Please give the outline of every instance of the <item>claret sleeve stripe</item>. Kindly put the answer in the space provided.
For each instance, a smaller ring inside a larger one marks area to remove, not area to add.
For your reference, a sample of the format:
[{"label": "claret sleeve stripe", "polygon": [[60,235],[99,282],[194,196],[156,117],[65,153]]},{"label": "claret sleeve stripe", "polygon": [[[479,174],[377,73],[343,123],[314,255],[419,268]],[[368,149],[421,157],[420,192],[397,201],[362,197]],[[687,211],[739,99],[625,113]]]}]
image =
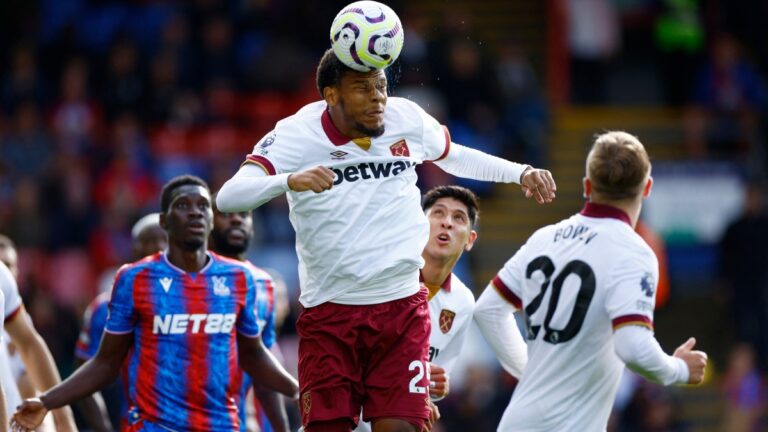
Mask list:
[{"label": "claret sleeve stripe", "polygon": [[448,129],[445,125],[441,125],[445,136],[445,147],[444,151],[439,158],[434,161],[439,161],[445,158],[449,153],[451,145],[451,137],[450,133]]},{"label": "claret sleeve stripe", "polygon": [[646,316],[637,314],[633,315],[626,315],[618,317],[612,320],[612,325],[614,331],[624,326],[629,325],[634,325],[643,326],[653,330],[654,328],[652,320]]},{"label": "claret sleeve stripe", "polygon": [[270,175],[275,175],[276,171],[273,164],[267,159],[261,156],[251,154],[247,156],[245,162],[244,160],[243,165],[250,163],[250,164],[254,164],[261,167],[264,171]]},{"label": "claret sleeve stripe", "polygon": [[522,303],[521,299],[510,290],[504,283],[498,275],[491,281],[491,283],[500,295],[511,304],[518,309],[522,309]]}]

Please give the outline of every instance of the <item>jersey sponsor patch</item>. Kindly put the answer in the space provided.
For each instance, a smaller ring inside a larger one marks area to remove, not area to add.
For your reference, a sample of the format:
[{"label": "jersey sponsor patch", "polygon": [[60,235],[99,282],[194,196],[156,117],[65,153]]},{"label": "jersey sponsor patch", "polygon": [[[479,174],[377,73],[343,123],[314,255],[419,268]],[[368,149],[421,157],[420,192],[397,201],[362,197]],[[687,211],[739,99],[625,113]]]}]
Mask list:
[{"label": "jersey sponsor patch", "polygon": [[453,324],[456,313],[452,311],[446,309],[442,309],[439,318],[439,328],[444,334],[449,332]]},{"label": "jersey sponsor patch", "polygon": [[398,157],[409,157],[410,153],[405,139],[401,139],[395,143],[390,146],[390,150],[392,155]]},{"label": "jersey sponsor patch", "polygon": [[226,334],[231,333],[237,318],[235,313],[222,314],[220,313],[214,313],[210,314],[178,314],[154,315],[153,320],[153,334],[184,334],[188,333],[195,334],[201,333],[210,334]]}]

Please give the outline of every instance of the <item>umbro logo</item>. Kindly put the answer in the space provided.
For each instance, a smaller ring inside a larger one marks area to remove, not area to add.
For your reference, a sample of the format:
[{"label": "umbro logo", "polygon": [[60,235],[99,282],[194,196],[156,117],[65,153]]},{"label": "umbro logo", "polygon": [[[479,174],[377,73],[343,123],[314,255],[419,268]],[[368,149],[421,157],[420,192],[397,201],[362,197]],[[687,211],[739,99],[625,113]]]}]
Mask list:
[{"label": "umbro logo", "polygon": [[220,296],[229,296],[231,292],[229,288],[226,284],[226,277],[221,276],[213,276],[212,278],[214,285],[213,290],[215,295]]},{"label": "umbro logo", "polygon": [[168,293],[172,283],[172,278],[168,277],[165,277],[160,279],[160,283],[165,292]]},{"label": "umbro logo", "polygon": [[335,151],[330,153],[330,154],[332,157],[332,159],[336,159],[337,160],[342,159],[349,153],[339,150]]}]

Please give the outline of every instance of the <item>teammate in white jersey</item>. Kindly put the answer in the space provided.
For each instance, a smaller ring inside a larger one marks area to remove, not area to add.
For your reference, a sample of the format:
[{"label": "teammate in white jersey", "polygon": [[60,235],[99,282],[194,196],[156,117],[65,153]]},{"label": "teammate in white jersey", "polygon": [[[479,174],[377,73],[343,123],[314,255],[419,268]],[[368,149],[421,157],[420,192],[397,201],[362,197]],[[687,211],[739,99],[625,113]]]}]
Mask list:
[{"label": "teammate in white jersey", "polygon": [[[5,330],[10,340],[16,347],[23,361],[33,385],[37,391],[44,391],[60,382],[60,377],[52,356],[44,341],[32,324],[31,319],[24,308],[18,289],[14,274],[4,262],[0,261],[0,289],[3,293],[5,303],[2,312],[2,317]],[[5,391],[7,412],[9,416],[21,402],[21,397],[12,374],[10,367],[1,367],[0,372],[3,387]],[[52,412],[58,431],[76,431],[71,409],[64,407]],[[4,235],[0,235],[0,247],[15,249],[10,239]],[[8,365],[9,359],[7,350],[3,348],[0,352],[0,363]]]},{"label": "teammate in white jersey", "polygon": [[[8,419],[6,406],[5,393],[2,385],[6,378],[0,374],[0,432],[4,432],[7,431]],[[4,294],[2,290],[0,290],[0,311],[4,312],[5,308]],[[3,320],[0,320],[0,345],[6,343],[3,341],[4,327]],[[5,369],[10,369],[10,365],[4,362],[5,361],[0,357],[0,368]]]},{"label": "teammate in white jersey", "polygon": [[634,231],[644,197],[648,197],[652,188],[651,167],[647,153],[637,138],[624,132],[608,132],[598,136],[587,158],[583,192],[588,201],[580,213],[535,232],[523,247],[510,259],[478,300],[477,310],[499,310],[506,299],[513,307],[505,307],[510,315],[514,309],[524,309],[528,320],[529,362],[499,425],[499,431],[604,431],[624,365],[648,379],[662,385],[701,383],[707,360],[706,353],[692,350],[696,339],[691,338],[679,347],[672,356],[665,354],[653,336],[653,315],[658,267],[656,257],[648,245]]},{"label": "teammate in white jersey", "polygon": [[283,193],[287,193],[291,220],[296,231],[302,304],[305,308],[298,321],[302,418],[305,430],[347,431],[357,423],[361,406],[377,432],[389,430],[418,430],[427,426],[429,411],[426,400],[428,379],[426,367],[429,327],[426,289],[421,291],[418,276],[424,260],[420,256],[429,236],[429,225],[421,209],[415,167],[430,160],[453,175],[481,180],[521,183],[526,196],[543,203],[554,199],[555,184],[549,172],[506,161],[451,142],[447,130],[411,100],[387,97],[387,80],[383,70],[361,73],[344,66],[329,49],[320,61],[317,72],[318,88],[324,100],[306,105],[294,115],[283,120],[256,146],[244,165],[219,191],[217,205],[224,212],[248,211]]}]

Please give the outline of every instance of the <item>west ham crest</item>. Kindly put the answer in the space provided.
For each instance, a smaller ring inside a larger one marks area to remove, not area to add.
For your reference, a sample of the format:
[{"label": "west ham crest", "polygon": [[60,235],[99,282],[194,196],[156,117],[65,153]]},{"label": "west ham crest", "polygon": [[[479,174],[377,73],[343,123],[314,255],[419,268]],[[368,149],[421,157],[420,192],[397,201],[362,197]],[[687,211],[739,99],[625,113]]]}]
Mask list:
[{"label": "west ham crest", "polygon": [[406,157],[410,156],[409,150],[405,139],[401,139],[401,140],[391,145],[390,149],[393,156],[397,156]]},{"label": "west ham crest", "polygon": [[452,326],[456,313],[452,311],[446,309],[442,309],[439,318],[439,327],[441,331],[445,334],[449,332]]}]

